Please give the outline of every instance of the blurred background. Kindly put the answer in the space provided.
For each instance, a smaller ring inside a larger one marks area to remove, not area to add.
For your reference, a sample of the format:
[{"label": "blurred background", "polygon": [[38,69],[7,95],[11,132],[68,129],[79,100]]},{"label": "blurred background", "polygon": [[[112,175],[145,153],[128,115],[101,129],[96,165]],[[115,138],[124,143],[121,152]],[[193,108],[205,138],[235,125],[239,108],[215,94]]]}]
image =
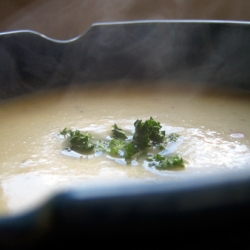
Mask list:
[{"label": "blurred background", "polygon": [[82,34],[90,27],[92,23],[99,22],[121,21],[128,20],[138,20],[183,19],[233,20],[246,21],[250,20],[250,0],[157,0],[0,0],[0,32],[10,31],[24,29],[34,30],[52,38],[66,40]]}]

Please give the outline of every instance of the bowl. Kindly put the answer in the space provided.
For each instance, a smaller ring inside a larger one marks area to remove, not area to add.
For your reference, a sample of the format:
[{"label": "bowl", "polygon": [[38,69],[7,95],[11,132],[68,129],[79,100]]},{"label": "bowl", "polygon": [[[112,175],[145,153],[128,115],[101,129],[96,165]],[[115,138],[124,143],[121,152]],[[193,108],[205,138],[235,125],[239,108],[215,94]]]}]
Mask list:
[{"label": "bowl", "polygon": [[[56,40],[30,30],[0,33],[0,100],[4,101],[31,93],[71,85],[74,81],[81,85],[98,83],[104,85],[110,81],[145,81],[154,84],[160,81],[177,82],[184,81],[188,89],[201,89],[212,86],[249,92],[250,88],[250,23],[233,21],[187,20],[153,20],[149,21],[138,21],[103,23],[94,23],[87,32],[69,40]],[[36,207],[14,214],[0,216],[0,246],[13,248],[30,247],[62,246],[73,243],[84,244],[97,241],[114,245],[120,241],[131,245],[133,241],[142,244],[154,243],[173,244],[178,247],[199,247],[210,248],[214,247],[241,248],[249,247],[248,231],[250,200],[250,172],[248,163],[245,168],[237,171],[188,178],[178,182],[141,183],[129,184],[123,183],[92,187],[76,187],[53,194]]]}]

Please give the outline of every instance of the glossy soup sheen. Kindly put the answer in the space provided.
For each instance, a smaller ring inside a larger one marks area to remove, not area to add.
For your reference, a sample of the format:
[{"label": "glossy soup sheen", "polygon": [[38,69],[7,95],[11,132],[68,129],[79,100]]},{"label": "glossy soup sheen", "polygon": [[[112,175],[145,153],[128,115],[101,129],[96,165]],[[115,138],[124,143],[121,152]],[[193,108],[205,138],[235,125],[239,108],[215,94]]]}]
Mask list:
[{"label": "glossy soup sheen", "polygon": [[[31,208],[41,202],[54,192],[74,186],[94,186],[108,183],[135,182],[165,182],[180,181],[190,177],[207,175],[223,171],[238,171],[249,167],[250,157],[249,141],[250,131],[250,94],[242,91],[208,88],[204,89],[202,84],[195,87],[189,84],[157,82],[159,83],[135,82],[130,83],[121,81],[113,83],[89,84],[79,87],[73,85],[51,91],[44,91],[4,101],[0,104],[0,135],[1,139],[0,150],[0,214],[6,214],[21,211]],[[63,128],[76,129],[89,132],[104,138],[109,136],[114,123],[127,131],[133,131],[135,120],[139,119],[145,121],[151,117],[160,122],[167,134],[174,132],[180,134],[178,142],[168,144],[165,154],[177,153],[185,160],[185,168],[181,170],[158,170],[149,166],[142,161],[133,161],[131,165],[126,165],[124,161],[110,158],[103,154],[97,155],[80,156],[66,151],[67,143],[64,137],[58,134]]]}]

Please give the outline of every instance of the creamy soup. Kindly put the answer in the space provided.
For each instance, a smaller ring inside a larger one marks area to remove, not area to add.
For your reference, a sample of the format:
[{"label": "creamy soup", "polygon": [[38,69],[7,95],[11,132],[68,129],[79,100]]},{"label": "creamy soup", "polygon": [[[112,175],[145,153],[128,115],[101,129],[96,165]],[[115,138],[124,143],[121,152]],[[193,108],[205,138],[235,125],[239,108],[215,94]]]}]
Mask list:
[{"label": "creamy soup", "polygon": [[[250,94],[245,92],[216,89],[204,89],[202,85],[193,86],[189,84],[173,83],[166,84],[162,82],[156,83],[137,82],[129,83],[120,81],[115,83],[87,84],[82,87],[72,86],[28,95],[4,101],[0,104],[0,136],[1,140],[0,149],[0,213],[5,214],[24,210],[32,207],[46,198],[54,192],[74,186],[93,186],[97,185],[127,182],[165,182],[180,181],[190,177],[206,175],[218,172],[238,171],[249,167],[250,157]],[[65,150],[68,141],[59,133],[65,127],[89,132],[103,138],[109,137],[114,122],[125,130],[133,132],[135,119],[147,120],[150,116],[159,121],[166,133],[176,133],[180,135],[178,141],[169,144],[164,155],[175,153],[181,156],[185,162],[185,168],[181,170],[161,170],[148,166],[144,161],[134,160],[129,166],[122,160],[110,157],[104,154],[95,154],[83,155]]]}]

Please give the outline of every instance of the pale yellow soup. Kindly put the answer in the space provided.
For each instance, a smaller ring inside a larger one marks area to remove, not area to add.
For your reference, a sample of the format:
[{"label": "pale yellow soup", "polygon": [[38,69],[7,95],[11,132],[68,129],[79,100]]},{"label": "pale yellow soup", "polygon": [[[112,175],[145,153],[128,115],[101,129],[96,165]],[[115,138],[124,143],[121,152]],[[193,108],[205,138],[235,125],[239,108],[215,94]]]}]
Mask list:
[{"label": "pale yellow soup", "polygon": [[[152,182],[166,182],[181,181],[190,177],[207,175],[218,172],[239,171],[249,168],[250,156],[250,97],[249,93],[234,90],[216,89],[204,89],[202,84],[193,87],[189,84],[159,82],[155,83],[137,82],[130,83],[121,81],[113,83],[85,84],[82,88],[72,85],[62,88],[28,95],[1,102],[0,111],[0,214],[9,214],[31,208],[42,202],[55,192],[77,186],[90,187],[98,185],[111,184],[117,185],[121,183]],[[66,151],[68,141],[59,133],[63,128],[76,129],[93,133],[101,138],[107,138],[110,134],[113,123],[117,124],[126,131],[133,132],[135,120],[139,119],[145,121],[151,117],[160,122],[166,133],[177,133],[181,136],[177,142],[169,144],[168,148],[164,151],[166,155],[176,153],[184,159],[185,165],[184,170],[159,170],[149,166],[142,160],[134,160],[129,166],[122,160],[112,158],[105,154],[98,154],[82,155]]]}]

